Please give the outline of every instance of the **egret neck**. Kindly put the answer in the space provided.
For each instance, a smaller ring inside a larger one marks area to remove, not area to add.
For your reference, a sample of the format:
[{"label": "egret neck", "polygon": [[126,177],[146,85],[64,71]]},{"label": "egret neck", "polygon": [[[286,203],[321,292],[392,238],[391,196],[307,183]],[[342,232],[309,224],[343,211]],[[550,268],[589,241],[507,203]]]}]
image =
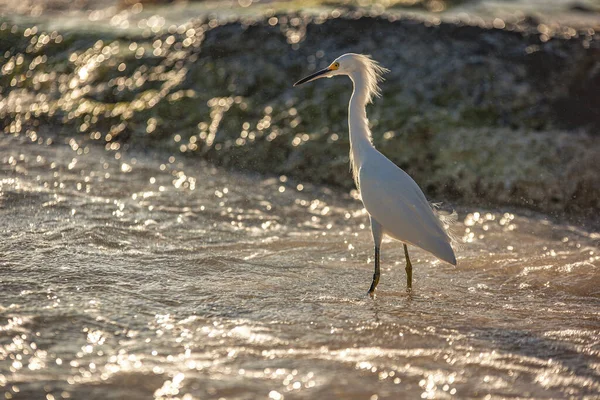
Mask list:
[{"label": "egret neck", "polygon": [[366,112],[366,106],[370,97],[369,88],[366,82],[366,78],[363,71],[355,71],[348,75],[353,83],[353,92],[349,104],[348,117],[350,149],[350,159],[353,176],[358,189],[359,184],[358,179],[358,173],[361,166],[357,163],[364,159],[364,154],[368,149],[373,148]]}]

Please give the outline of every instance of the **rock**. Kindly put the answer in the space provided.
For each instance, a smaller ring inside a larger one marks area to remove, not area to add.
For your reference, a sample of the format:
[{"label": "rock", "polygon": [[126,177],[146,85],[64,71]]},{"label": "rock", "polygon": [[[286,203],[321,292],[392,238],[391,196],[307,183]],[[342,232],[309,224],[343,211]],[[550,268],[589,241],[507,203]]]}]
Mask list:
[{"label": "rock", "polygon": [[595,161],[599,153],[600,107],[600,46],[589,31],[563,38],[558,34],[542,41],[536,25],[507,26],[505,30],[447,23],[433,24],[406,19],[366,18],[353,11],[344,17],[324,19],[297,14],[275,16],[277,23],[246,20],[219,25],[207,20],[196,21],[178,33],[161,32],[150,36],[119,36],[88,32],[38,33],[26,36],[24,30],[5,23],[0,32],[6,51],[0,78],[0,117],[6,133],[24,133],[45,124],[56,125],[64,135],[80,134],[104,142],[121,141],[131,147],[150,147],[204,158],[229,167],[290,176],[301,180],[352,188],[354,184],[348,171],[347,104],[352,88],[347,78],[328,79],[293,89],[292,83],[347,51],[368,53],[391,70],[382,86],[384,96],[368,109],[376,147],[413,176],[429,195],[496,204],[525,205],[539,210],[583,212],[600,209],[600,185]]}]

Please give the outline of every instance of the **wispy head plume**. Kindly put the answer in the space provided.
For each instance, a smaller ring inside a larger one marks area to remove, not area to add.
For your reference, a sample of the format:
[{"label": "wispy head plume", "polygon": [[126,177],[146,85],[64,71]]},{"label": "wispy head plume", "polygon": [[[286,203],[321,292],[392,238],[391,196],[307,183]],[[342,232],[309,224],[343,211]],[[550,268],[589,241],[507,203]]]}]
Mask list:
[{"label": "wispy head plume", "polygon": [[384,81],[383,74],[388,73],[389,69],[383,67],[376,61],[372,59],[370,55],[355,54],[354,56],[357,61],[362,64],[365,74],[367,90],[367,102],[372,103],[374,97],[381,97],[381,90],[378,83]]}]

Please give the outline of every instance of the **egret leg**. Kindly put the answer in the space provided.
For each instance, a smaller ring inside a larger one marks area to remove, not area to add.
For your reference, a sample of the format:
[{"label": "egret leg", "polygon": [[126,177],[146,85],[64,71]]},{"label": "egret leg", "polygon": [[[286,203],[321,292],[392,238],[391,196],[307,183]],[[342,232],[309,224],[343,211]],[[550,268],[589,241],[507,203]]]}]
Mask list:
[{"label": "egret leg", "polygon": [[406,262],[406,266],[405,271],[406,269],[407,283],[407,291],[412,291],[412,265],[409,256],[407,246],[408,245],[404,244],[404,250]]},{"label": "egret leg", "polygon": [[371,228],[374,242],[375,250],[375,266],[373,278],[372,283],[368,292],[368,296],[374,297],[374,292],[379,282],[380,276],[380,248],[383,236],[383,231],[382,227],[376,220],[371,217]]},{"label": "egret leg", "polygon": [[373,297],[374,296],[374,292],[379,282],[380,276],[380,248],[379,246],[375,246],[375,269],[374,271],[372,283],[368,292],[369,296]]}]

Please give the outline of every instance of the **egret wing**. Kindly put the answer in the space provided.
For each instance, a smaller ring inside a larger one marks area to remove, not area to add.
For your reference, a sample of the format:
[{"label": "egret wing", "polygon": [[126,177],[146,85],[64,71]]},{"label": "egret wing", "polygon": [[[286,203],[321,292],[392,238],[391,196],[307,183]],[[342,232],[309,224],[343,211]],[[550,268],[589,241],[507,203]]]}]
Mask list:
[{"label": "egret wing", "polygon": [[380,153],[378,151],[376,156],[372,156],[361,167],[359,173],[359,182],[361,195],[364,206],[372,217],[383,226],[384,232],[390,236],[403,242],[417,246],[452,264],[456,264],[454,253],[450,245],[450,240],[440,221],[433,211],[423,193],[416,183],[410,176]]}]

